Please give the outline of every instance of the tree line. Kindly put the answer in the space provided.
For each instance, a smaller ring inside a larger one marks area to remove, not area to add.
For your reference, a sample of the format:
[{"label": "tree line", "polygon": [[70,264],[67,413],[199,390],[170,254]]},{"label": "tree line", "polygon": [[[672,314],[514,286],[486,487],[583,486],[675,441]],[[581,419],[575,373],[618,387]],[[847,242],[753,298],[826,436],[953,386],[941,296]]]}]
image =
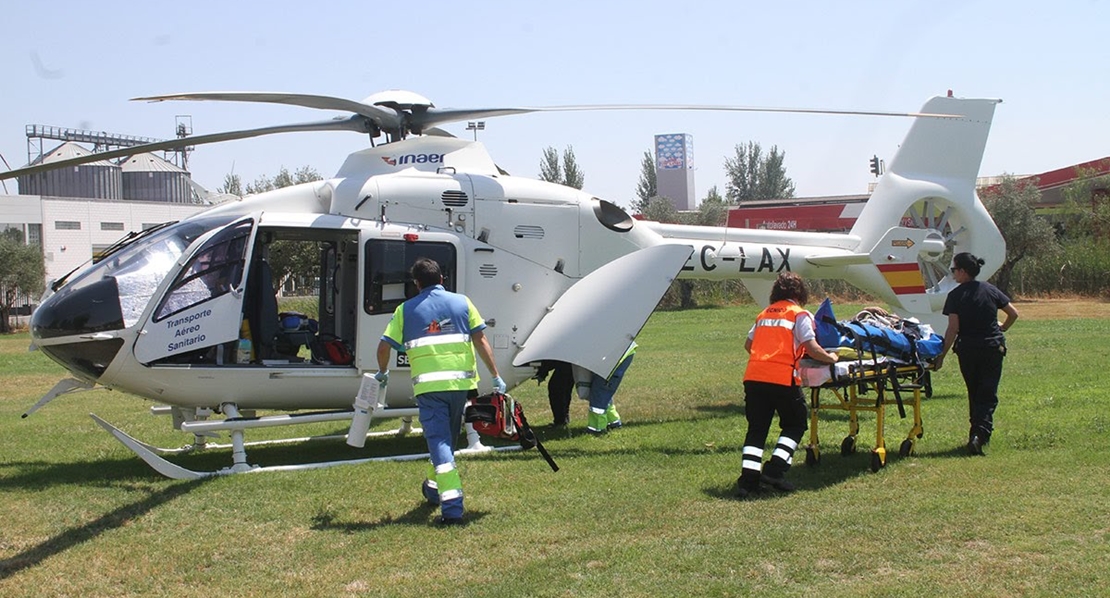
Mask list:
[{"label": "tree line", "polygon": [[[1110,297],[1110,192],[1110,176],[1097,176],[1092,172],[1083,172],[1064,191],[1065,203],[1053,209],[1037,211],[1042,198],[1035,179],[1003,175],[1000,184],[980,191],[981,199],[1002,233],[1007,245],[1006,260],[991,280],[1010,296],[1058,294]],[[726,187],[723,194],[714,186],[705,193],[696,212],[678,212],[669,199],[658,195],[654,154],[645,150],[631,208],[648,220],[719,227],[726,221],[728,208],[749,201],[794,197],[795,185],[786,173],[785,154],[774,145],[766,154],[758,141],[736,144],[733,155],[725,157]],[[20,298],[40,296],[44,289],[45,269],[41,247],[27,245],[20,229],[9,228],[0,232],[0,333],[11,332],[11,314]],[[309,244],[274,242],[268,259],[278,281],[282,284],[291,277],[301,276],[300,285],[312,286],[311,275],[318,266],[316,253]],[[219,192],[243,196],[322,179],[315,169],[305,166],[290,172],[284,167],[273,177],[263,175],[245,185],[235,173],[227,174]],[[585,185],[585,172],[578,164],[571,145],[560,154],[554,147],[545,147],[540,163],[539,179],[580,189]],[[677,281],[663,303],[677,307],[693,306],[699,285],[705,286],[710,301],[733,301],[742,293],[737,282],[715,283],[704,281]]]}]

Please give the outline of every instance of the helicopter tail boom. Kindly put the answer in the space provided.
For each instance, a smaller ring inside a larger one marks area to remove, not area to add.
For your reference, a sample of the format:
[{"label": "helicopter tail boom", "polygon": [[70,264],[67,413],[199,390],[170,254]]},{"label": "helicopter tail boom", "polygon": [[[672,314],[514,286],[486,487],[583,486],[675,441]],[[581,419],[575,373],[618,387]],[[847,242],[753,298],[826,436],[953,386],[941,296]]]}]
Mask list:
[{"label": "helicopter tail boom", "polygon": [[872,265],[851,267],[846,278],[855,285],[876,294],[893,305],[941,330],[945,327],[944,319],[938,315],[948,291],[957,286],[947,268],[952,254],[967,251],[986,260],[982,275],[986,279],[1001,265],[1005,257],[1005,240],[976,193],[976,182],[995,108],[1001,100],[936,97],[926,103],[922,112],[944,111],[963,115],[955,120],[917,118],[849,234],[860,240],[859,251],[867,251]]}]

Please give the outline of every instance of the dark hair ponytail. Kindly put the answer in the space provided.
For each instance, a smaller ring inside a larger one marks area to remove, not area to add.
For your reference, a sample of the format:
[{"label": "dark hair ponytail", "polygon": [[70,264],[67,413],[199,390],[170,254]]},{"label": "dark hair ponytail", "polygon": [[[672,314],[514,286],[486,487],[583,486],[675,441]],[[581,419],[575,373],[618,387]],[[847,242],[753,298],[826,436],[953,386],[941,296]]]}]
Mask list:
[{"label": "dark hair ponytail", "polygon": [[954,267],[964,270],[971,278],[975,278],[979,275],[981,268],[985,263],[983,259],[979,258],[968,252],[963,252],[955,255],[953,259]]}]

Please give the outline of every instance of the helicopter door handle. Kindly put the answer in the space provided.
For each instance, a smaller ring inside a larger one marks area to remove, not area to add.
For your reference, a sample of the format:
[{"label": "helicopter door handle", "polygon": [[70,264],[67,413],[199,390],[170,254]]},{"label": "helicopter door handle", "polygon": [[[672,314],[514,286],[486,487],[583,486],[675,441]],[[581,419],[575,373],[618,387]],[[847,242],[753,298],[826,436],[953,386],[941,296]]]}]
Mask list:
[{"label": "helicopter door handle", "polygon": [[80,338],[87,340],[108,340],[112,339],[117,338],[117,335],[113,333],[99,332],[94,334],[88,335],[82,335]]}]

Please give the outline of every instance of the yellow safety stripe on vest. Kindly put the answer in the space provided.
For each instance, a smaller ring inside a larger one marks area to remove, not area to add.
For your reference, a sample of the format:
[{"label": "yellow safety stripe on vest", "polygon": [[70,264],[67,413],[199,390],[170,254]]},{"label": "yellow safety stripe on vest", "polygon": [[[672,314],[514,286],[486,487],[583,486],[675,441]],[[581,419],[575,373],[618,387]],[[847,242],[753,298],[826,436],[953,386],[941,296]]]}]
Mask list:
[{"label": "yellow safety stripe on vest", "polygon": [[412,378],[414,384],[420,384],[424,383],[451,380],[459,380],[475,378],[477,374],[472,371],[436,371],[418,375]]},{"label": "yellow safety stripe on vest", "polygon": [[418,338],[410,341],[404,344],[406,351],[416,348],[451,343],[466,343],[470,342],[470,334],[448,334],[446,335],[437,335]]}]

